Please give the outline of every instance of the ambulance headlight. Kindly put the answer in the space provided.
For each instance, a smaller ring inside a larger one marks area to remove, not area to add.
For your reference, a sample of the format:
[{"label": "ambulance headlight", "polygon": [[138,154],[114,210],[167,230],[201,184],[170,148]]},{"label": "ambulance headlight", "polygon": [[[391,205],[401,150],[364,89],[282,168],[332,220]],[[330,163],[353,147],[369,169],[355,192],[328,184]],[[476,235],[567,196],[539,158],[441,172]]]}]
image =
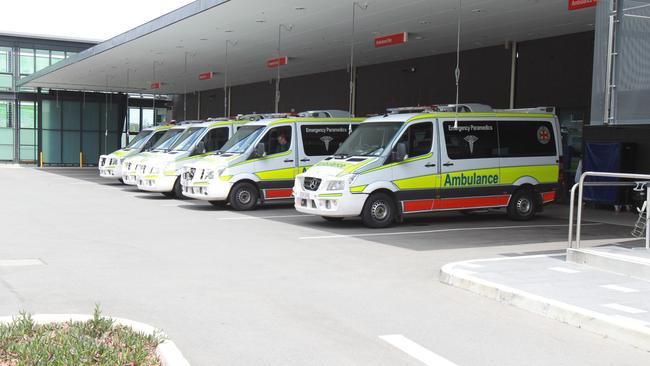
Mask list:
[{"label": "ambulance headlight", "polygon": [[343,190],[345,187],[345,181],[343,180],[335,180],[337,181],[333,181],[329,182],[327,190],[330,191],[336,191]]}]

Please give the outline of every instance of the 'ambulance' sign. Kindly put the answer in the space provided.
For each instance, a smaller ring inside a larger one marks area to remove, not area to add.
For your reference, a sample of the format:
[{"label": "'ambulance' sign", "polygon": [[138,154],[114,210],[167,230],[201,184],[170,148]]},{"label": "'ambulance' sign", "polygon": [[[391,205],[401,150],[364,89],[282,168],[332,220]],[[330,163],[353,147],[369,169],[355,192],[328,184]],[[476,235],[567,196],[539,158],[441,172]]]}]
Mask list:
[{"label": "'ambulance' sign", "polygon": [[286,57],[283,57],[267,60],[267,67],[270,68],[274,68],[286,65],[288,64],[288,57],[284,56]]},{"label": "'ambulance' sign", "polygon": [[160,89],[161,85],[161,83],[159,82],[155,82],[150,85],[150,89],[155,89],[153,90]]},{"label": "'ambulance' sign", "polygon": [[198,80],[209,80],[213,78],[213,72],[203,72],[198,75]]},{"label": "'ambulance' sign", "polygon": [[394,45],[406,43],[408,40],[408,33],[406,32],[399,33],[380,37],[375,38],[374,43],[375,48],[377,48]]},{"label": "'ambulance' sign", "polygon": [[583,9],[584,8],[592,7],[597,5],[597,0],[569,0],[568,9],[571,10]]}]

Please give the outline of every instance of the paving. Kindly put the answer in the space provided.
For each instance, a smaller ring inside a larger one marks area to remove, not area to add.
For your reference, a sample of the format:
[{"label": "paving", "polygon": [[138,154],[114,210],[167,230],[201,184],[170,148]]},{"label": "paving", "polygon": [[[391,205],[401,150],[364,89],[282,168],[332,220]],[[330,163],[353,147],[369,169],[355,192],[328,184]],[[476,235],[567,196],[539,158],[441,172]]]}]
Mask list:
[{"label": "paving", "polygon": [[[95,169],[0,169],[0,261],[0,311],[0,315],[16,314],[21,310],[37,313],[89,313],[98,302],[108,315],[140,321],[163,329],[193,365],[421,365],[444,359],[456,365],[642,365],[650,363],[650,352],[438,282],[439,270],[447,263],[492,257],[513,258],[524,255],[559,254],[566,248],[566,208],[552,207],[533,221],[524,223],[508,221],[501,212],[468,217],[454,212],[420,216],[384,230],[366,229],[358,219],[333,224],[316,217],[297,213],[290,205],[273,205],[244,213],[215,208],[205,202],[172,200],[99,178]],[[630,227],[623,223],[593,220],[587,213],[583,240],[588,242],[629,237]],[[632,225],[635,215],[624,216]]]}]

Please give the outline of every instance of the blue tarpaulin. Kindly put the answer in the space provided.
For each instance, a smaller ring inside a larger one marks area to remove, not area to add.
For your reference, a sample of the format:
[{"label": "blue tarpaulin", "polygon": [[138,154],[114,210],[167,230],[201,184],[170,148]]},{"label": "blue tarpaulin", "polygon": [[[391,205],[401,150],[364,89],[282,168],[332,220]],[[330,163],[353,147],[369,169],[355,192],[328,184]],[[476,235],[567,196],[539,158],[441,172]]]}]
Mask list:
[{"label": "blue tarpaulin", "polygon": [[[621,172],[621,159],[622,145],[619,143],[587,143],[585,147],[583,163],[583,171],[608,172],[617,173]],[[614,205],[620,204],[620,191],[621,187],[584,187],[584,200],[589,202]],[[587,181],[616,181],[618,178],[590,177]]]}]

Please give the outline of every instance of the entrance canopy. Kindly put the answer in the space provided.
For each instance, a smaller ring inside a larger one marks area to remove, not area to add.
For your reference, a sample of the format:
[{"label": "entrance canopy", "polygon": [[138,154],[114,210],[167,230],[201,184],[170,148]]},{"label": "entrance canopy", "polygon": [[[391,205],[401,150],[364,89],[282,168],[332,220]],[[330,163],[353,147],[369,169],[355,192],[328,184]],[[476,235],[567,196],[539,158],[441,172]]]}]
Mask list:
[{"label": "entrance canopy", "polygon": [[[308,1],[304,0],[199,0],[111,39],[21,80],[19,86],[77,90],[175,94],[223,87],[226,68],[226,46],[228,39],[228,79],[231,86],[274,79],[277,71],[267,65],[267,61],[278,57],[278,38],[280,34],[280,55],[288,57],[287,65],[281,66],[282,78],[347,68],[350,63],[350,50],[352,31],[352,10],[355,5],[355,66],[362,66],[456,51],[458,0],[367,0],[367,10],[349,0]],[[462,0],[461,46],[463,50],[504,44],[509,41],[520,41],[593,30],[594,8],[568,11],[567,0]],[[375,47],[375,37],[408,32],[406,43],[381,47]]]}]

